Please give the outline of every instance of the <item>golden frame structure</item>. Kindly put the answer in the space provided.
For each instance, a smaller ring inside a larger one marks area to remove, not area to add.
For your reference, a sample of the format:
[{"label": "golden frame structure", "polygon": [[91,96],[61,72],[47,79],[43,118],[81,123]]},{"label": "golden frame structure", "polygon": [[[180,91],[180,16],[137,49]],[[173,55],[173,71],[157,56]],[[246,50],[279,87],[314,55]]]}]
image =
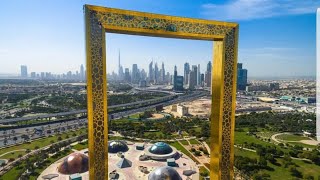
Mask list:
[{"label": "golden frame structure", "polygon": [[211,147],[210,179],[221,179],[226,180],[233,179],[234,151],[234,124],[235,116],[236,84],[238,40],[238,24],[233,23],[169,16],[102,7],[89,5],[84,5],[85,17],[86,46],[87,78],[88,126],[89,131],[88,135],[89,141],[89,173],[90,179],[99,180],[108,179],[108,127],[107,94],[106,65],[106,53],[105,34],[106,32],[159,37],[205,40],[215,41],[214,48],[214,56],[211,89],[212,87],[211,139],[210,149]]}]

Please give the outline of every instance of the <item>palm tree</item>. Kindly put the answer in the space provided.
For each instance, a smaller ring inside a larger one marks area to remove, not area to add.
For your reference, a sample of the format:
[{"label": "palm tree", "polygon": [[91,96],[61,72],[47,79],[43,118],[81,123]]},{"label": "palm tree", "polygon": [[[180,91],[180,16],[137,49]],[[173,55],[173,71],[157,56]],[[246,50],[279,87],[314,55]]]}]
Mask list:
[{"label": "palm tree", "polygon": [[15,136],[13,138],[13,142],[14,140],[16,145],[16,141],[19,139]]},{"label": "palm tree", "polygon": [[28,128],[25,130],[28,135],[29,133],[29,128]]},{"label": "palm tree", "polygon": [[4,145],[6,146],[8,142],[7,137],[5,137],[4,140]]}]

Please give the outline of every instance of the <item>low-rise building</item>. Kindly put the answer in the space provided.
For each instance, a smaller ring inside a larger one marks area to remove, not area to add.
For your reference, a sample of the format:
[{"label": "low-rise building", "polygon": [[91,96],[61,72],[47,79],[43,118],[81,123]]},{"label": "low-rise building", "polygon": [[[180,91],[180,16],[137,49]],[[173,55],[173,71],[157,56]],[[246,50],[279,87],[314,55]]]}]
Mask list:
[{"label": "low-rise building", "polygon": [[181,116],[189,115],[188,114],[188,107],[182,105],[178,105],[177,108],[177,113]]}]

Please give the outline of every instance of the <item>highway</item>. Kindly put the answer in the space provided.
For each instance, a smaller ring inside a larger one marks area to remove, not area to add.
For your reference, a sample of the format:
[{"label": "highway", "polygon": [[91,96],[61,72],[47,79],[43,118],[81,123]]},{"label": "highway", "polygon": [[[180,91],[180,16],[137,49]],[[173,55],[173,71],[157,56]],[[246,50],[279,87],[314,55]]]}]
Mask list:
[{"label": "highway", "polygon": [[[29,136],[30,140],[51,135],[82,127],[85,127],[87,123],[87,117],[82,119],[75,119],[69,120],[65,122],[58,122],[54,123],[54,121],[49,125],[37,125],[30,127],[14,128],[14,133],[12,133],[12,129],[8,130],[4,130],[0,131],[0,147],[4,147],[4,136],[7,136],[7,146],[17,143],[21,143],[25,140],[22,137],[24,134]],[[176,96],[176,98],[168,100],[164,102],[160,101],[158,103],[146,106],[115,113],[112,113],[113,117],[112,121],[120,118],[128,116],[136,113],[145,111],[149,109],[155,108],[157,106],[167,106],[188,101],[192,101],[209,94],[205,92],[197,92],[199,93],[180,96]],[[81,110],[77,111],[65,112],[64,114],[68,113],[70,115],[80,113],[86,113],[86,110]],[[55,117],[54,114],[50,114],[46,116]],[[17,141],[13,141],[13,137],[17,137]],[[38,131],[35,133],[35,129],[41,130],[43,132]],[[61,113],[55,113],[59,116],[61,116]],[[137,104],[135,103],[129,103],[132,104]],[[10,137],[8,139],[9,135],[10,133]],[[6,134],[3,133],[6,132]]]},{"label": "highway", "polygon": [[[6,119],[2,119],[0,120],[0,124],[6,124],[15,123],[21,121],[25,121],[37,119],[43,119],[47,118],[56,117],[68,116],[76,114],[87,113],[87,110],[85,109],[81,110],[78,110],[74,111],[57,113],[41,115],[36,116],[24,117],[14,118]],[[170,95],[164,97],[153,99],[143,101],[139,101],[130,103],[108,106],[108,109],[121,108],[131,107],[140,106],[151,104],[155,104],[161,102],[169,100],[171,100],[177,97],[177,95]]]}]

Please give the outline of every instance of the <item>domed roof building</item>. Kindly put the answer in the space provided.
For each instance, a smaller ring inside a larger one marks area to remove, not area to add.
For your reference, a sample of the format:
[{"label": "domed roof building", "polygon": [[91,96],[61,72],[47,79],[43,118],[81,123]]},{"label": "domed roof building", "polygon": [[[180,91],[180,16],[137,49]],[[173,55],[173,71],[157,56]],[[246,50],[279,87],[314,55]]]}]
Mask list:
[{"label": "domed roof building", "polygon": [[108,152],[113,153],[124,152],[128,151],[129,148],[128,147],[126,143],[122,141],[118,140],[113,140],[115,141],[109,141],[108,144]]},{"label": "domed roof building", "polygon": [[156,143],[150,147],[149,152],[150,152],[154,154],[160,154],[158,155],[168,154],[172,152],[173,150],[169,145],[163,142],[158,142]]},{"label": "domed roof building", "polygon": [[163,166],[165,167],[160,167],[151,172],[148,177],[148,180],[182,180],[181,176],[178,173],[175,169],[169,166]]},{"label": "domed roof building", "polygon": [[63,161],[58,167],[58,172],[64,174],[68,174],[83,173],[88,171],[89,167],[89,161],[88,156],[84,155],[86,154],[78,153],[77,152],[71,154],[63,160]]},{"label": "domed roof building", "polygon": [[158,142],[147,148],[144,150],[145,156],[149,157],[151,159],[155,160],[159,160],[163,161],[168,159],[169,158],[175,157],[178,153],[177,149],[173,147],[172,147],[166,143],[162,142]]}]

